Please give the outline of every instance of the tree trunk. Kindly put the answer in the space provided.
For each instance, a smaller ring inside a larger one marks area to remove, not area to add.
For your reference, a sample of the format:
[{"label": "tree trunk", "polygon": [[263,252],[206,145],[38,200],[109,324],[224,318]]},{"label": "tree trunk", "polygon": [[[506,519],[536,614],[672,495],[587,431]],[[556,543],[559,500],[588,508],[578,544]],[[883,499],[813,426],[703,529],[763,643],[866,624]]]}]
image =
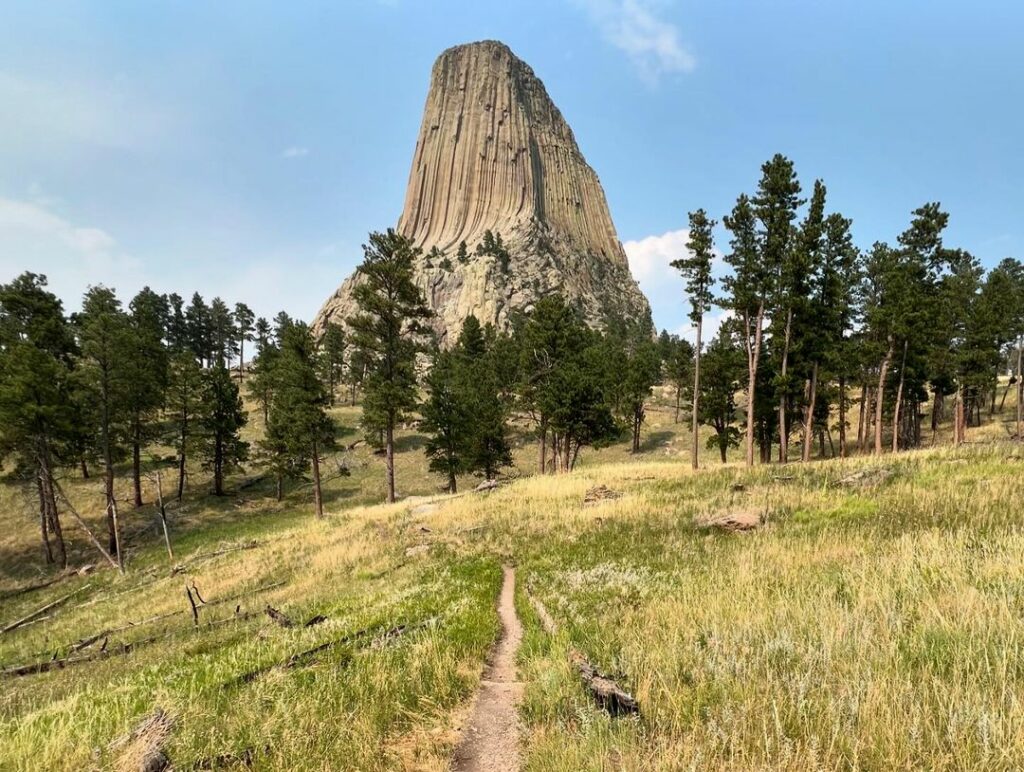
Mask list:
[{"label": "tree trunk", "polygon": [[134,507],[139,510],[143,505],[141,482],[141,428],[137,417],[133,427],[132,456],[132,470],[134,503]]},{"label": "tree trunk", "polygon": [[863,452],[865,443],[865,432],[867,419],[868,387],[866,381],[862,385],[861,390],[860,403],[858,411],[858,425],[857,444],[859,452]]},{"label": "tree trunk", "polygon": [[321,483],[319,454],[318,443],[314,440],[312,444],[312,466],[314,493],[314,498],[315,514],[317,518],[323,518],[323,507]]},{"label": "tree trunk", "polygon": [[158,511],[160,518],[162,529],[169,558],[173,565],[174,557],[169,534],[164,499],[162,493],[162,476],[158,467],[156,473]]},{"label": "tree trunk", "polygon": [[889,346],[880,366],[878,386],[875,398],[876,402],[875,407],[875,421],[874,430],[875,434],[874,451],[876,455],[882,455],[882,417],[884,402],[884,390],[886,377],[894,351],[894,342],[891,335],[888,340]]},{"label": "tree trunk", "polygon": [[839,376],[839,402],[838,406],[839,412],[839,458],[846,458],[847,453],[846,442],[846,384],[844,376]]},{"label": "tree trunk", "polygon": [[223,442],[221,434],[217,433],[215,437],[214,454],[214,492],[216,496],[224,496],[223,485]]},{"label": "tree trunk", "polygon": [[449,468],[448,477],[448,489],[449,493],[453,494],[457,493],[457,481],[456,476],[453,470]]},{"label": "tree trunk", "polygon": [[893,426],[892,450],[893,454],[899,451],[900,424],[899,426],[903,390],[905,379],[905,369],[908,341],[905,340],[901,363],[900,374],[894,407]]},{"label": "tree trunk", "polygon": [[640,433],[643,417],[643,408],[642,407],[638,410],[634,410],[632,438],[632,453],[636,454],[640,452]]},{"label": "tree trunk", "polygon": [[546,472],[547,438],[547,428],[546,421],[543,416],[539,422],[539,445],[538,472],[543,475]]},{"label": "tree trunk", "polygon": [[276,475],[276,483],[275,487],[276,499],[279,503],[283,498],[283,477],[280,473]]},{"label": "tree trunk", "polygon": [[90,474],[88,466],[87,461],[84,455],[80,457],[80,470],[82,475],[82,479],[86,480],[90,479]]},{"label": "tree trunk", "polygon": [[788,308],[784,339],[784,345],[781,363],[781,374],[783,385],[783,391],[779,403],[779,431],[780,435],[779,454],[779,462],[788,463],[788,436],[786,420],[787,393],[788,387],[786,380],[791,331],[792,313],[792,308]]},{"label": "tree trunk", "polygon": [[385,450],[386,472],[386,499],[387,503],[394,503],[396,499],[395,494],[394,451],[394,416],[388,415],[386,425]]},{"label": "tree trunk", "polygon": [[186,453],[185,449],[186,437],[186,430],[183,423],[181,437],[181,448],[179,452],[178,465],[177,498],[179,502],[182,500],[186,477]]},{"label": "tree trunk", "polygon": [[[812,367],[812,372],[809,384],[808,403],[806,411],[804,434],[804,442],[802,459],[805,463],[810,460],[812,441],[813,420],[816,400],[818,369],[818,364],[816,361]],[[839,399],[842,400],[842,394]]]},{"label": "tree trunk", "polygon": [[933,396],[931,416],[931,424],[932,438],[934,443],[934,436],[938,429],[938,425],[942,416],[944,405],[944,398],[942,393],[937,388],[933,390]]},{"label": "tree trunk", "polygon": [[698,421],[700,378],[701,352],[702,326],[702,315],[697,318],[696,331],[695,364],[692,409],[692,469],[697,470],[699,466],[699,425]]},{"label": "tree trunk", "polygon": [[675,398],[675,408],[674,423],[679,424],[679,419],[681,396],[681,390],[677,383]]},{"label": "tree trunk", "polygon": [[748,399],[745,431],[746,435],[746,465],[751,468],[754,464],[754,409],[756,394],[756,378],[760,352],[764,305],[763,300],[759,305],[755,320],[754,339],[752,343],[750,337],[750,320],[745,318],[747,335],[746,340],[748,355]]},{"label": "tree trunk", "polygon": [[962,385],[958,385],[956,396],[954,415],[954,424],[953,441],[954,447],[958,447],[963,440],[963,426],[965,418],[964,409],[964,397]]},{"label": "tree trunk", "polygon": [[[239,342],[239,353],[238,374],[239,386],[241,386],[243,379],[244,346],[244,336],[241,336]],[[333,389],[332,391],[332,406],[333,404]]]},{"label": "tree trunk", "polygon": [[1022,423],[1024,423],[1024,405],[1022,405],[1022,398],[1024,398],[1024,380],[1022,380],[1022,356],[1024,356],[1024,340],[1018,338],[1017,365],[1017,393],[1016,416],[1016,438],[1018,442],[1024,441],[1024,437],[1022,437]]}]

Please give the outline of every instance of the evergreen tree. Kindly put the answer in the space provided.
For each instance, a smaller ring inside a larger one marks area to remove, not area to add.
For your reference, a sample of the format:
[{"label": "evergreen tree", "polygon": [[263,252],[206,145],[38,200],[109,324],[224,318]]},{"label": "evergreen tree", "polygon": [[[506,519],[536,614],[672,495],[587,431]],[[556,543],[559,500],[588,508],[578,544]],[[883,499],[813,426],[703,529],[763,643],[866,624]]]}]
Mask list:
[{"label": "evergreen tree", "polygon": [[272,332],[269,322],[263,317],[259,317],[256,321],[254,327],[254,338],[258,354],[267,345],[270,340]]},{"label": "evergreen tree", "polygon": [[360,313],[347,320],[355,346],[366,355],[367,375],[365,380],[364,416],[367,423],[383,428],[385,445],[387,502],[395,502],[394,455],[394,430],[398,420],[416,405],[416,355],[424,349],[425,328],[421,323],[431,315],[419,289],[413,281],[413,265],[420,252],[407,238],[390,229],[385,233],[370,233],[369,245],[364,245],[364,260],[357,270],[361,280],[352,291]]},{"label": "evergreen tree", "polygon": [[188,322],[185,311],[183,298],[175,292],[167,296],[168,312],[166,327],[164,337],[171,352],[176,354],[190,349],[190,343]]},{"label": "evergreen tree", "polygon": [[713,283],[711,271],[714,250],[713,229],[717,222],[708,218],[703,208],[689,214],[689,239],[687,245],[689,255],[671,263],[683,276],[691,306],[689,316],[696,328],[696,343],[694,347],[694,372],[692,418],[692,468],[696,470],[699,465],[699,432],[700,362],[702,343],[702,326],[704,314],[708,311],[712,302],[711,288]]},{"label": "evergreen tree", "polygon": [[667,379],[675,389],[675,403],[674,422],[678,423],[682,398],[686,394],[686,390],[692,387],[695,356],[693,346],[688,341],[677,336],[673,336],[671,340],[671,354],[665,365]]},{"label": "evergreen tree", "polygon": [[[55,468],[59,461],[60,448],[75,436],[74,423],[77,418],[70,395],[70,379],[75,343],[63,313],[61,302],[46,289],[46,276],[26,272],[7,284],[0,286],[0,433],[0,458],[17,453],[23,465],[31,469],[39,502],[41,536],[46,560],[66,568],[67,558],[55,493]],[[52,533],[56,557],[49,541]]]},{"label": "evergreen tree", "polygon": [[323,504],[320,466],[322,453],[334,446],[334,424],[327,412],[329,396],[318,375],[316,345],[308,327],[303,323],[293,323],[283,330],[280,346],[280,353],[274,368],[275,387],[269,418],[269,434],[286,452],[292,463],[292,470],[312,468],[315,513],[318,518],[323,518]]},{"label": "evergreen tree", "polygon": [[235,304],[233,316],[237,343],[238,363],[238,377],[240,382],[243,376],[245,341],[252,341],[253,337],[255,316],[253,312],[246,304],[240,302]]},{"label": "evergreen tree", "polygon": [[204,397],[202,371],[194,356],[189,351],[176,353],[170,363],[167,396],[167,409],[173,428],[171,443],[176,451],[178,464],[177,499],[182,500],[187,476],[187,458],[193,443],[194,424],[204,408]]},{"label": "evergreen tree", "polygon": [[456,346],[457,378],[457,389],[464,407],[468,412],[470,430],[466,465],[468,471],[481,471],[486,479],[493,479],[499,469],[512,464],[511,449],[508,440],[508,408],[499,377],[500,369],[498,359],[502,352],[494,347],[495,337],[492,329],[489,335],[482,329],[476,316],[471,314],[464,320]]},{"label": "evergreen tree", "polygon": [[452,352],[441,352],[437,357],[426,379],[427,398],[421,407],[422,422],[420,427],[428,436],[425,452],[429,460],[430,471],[445,475],[449,493],[457,493],[457,476],[468,471],[472,437],[472,421],[465,386],[460,377],[458,356]]},{"label": "evergreen tree", "polygon": [[[774,331],[772,341],[778,341],[780,367],[775,379],[779,415],[780,461],[788,461],[788,428],[787,415],[791,386],[788,376],[788,368],[794,313],[805,292],[803,280],[807,273],[808,258],[798,242],[793,222],[803,201],[799,199],[800,187],[792,162],[783,156],[778,154],[762,166],[762,176],[757,193],[753,200],[755,214],[760,224],[758,235],[762,263],[775,276],[769,296],[772,303],[771,314]],[[824,187],[816,184],[815,195],[805,227],[801,229],[803,236],[813,220],[820,230],[821,211],[824,205]]]},{"label": "evergreen tree", "polygon": [[700,383],[701,392],[699,423],[711,426],[716,433],[707,439],[707,449],[718,449],[722,463],[726,462],[728,448],[740,446],[740,433],[734,424],[736,411],[735,396],[743,377],[743,351],[736,345],[730,324],[723,324],[717,335],[709,346],[704,357],[704,377]]},{"label": "evergreen tree", "polygon": [[213,472],[214,495],[224,496],[224,475],[248,458],[248,444],[240,438],[240,431],[246,421],[238,388],[226,366],[222,364],[215,364],[203,371],[202,407],[196,422],[197,448],[204,468]]},{"label": "evergreen tree", "polygon": [[334,407],[337,388],[343,379],[347,341],[344,329],[340,324],[329,322],[326,326],[320,340],[319,363],[320,372],[328,393],[330,406]]},{"label": "evergreen tree", "polygon": [[731,232],[730,251],[724,259],[734,272],[723,280],[723,285],[728,295],[727,302],[742,324],[742,330],[747,359],[747,400],[745,426],[746,464],[751,467],[754,462],[754,450],[758,379],[763,338],[763,327],[767,301],[773,291],[775,270],[762,260],[753,205],[745,194],[741,194],[730,215],[723,218],[724,225]]},{"label": "evergreen tree", "polygon": [[108,551],[122,562],[117,505],[114,488],[115,471],[114,464],[123,454],[130,416],[129,379],[132,374],[127,361],[133,356],[131,340],[131,324],[113,290],[100,286],[90,287],[85,296],[81,313],[75,317],[82,355],[80,372],[83,386],[89,390],[99,416],[99,445],[104,472],[105,507],[108,533]]},{"label": "evergreen tree", "polygon": [[220,297],[215,297],[211,302],[209,312],[209,345],[215,365],[227,366],[238,352],[235,321],[231,312],[226,303]]},{"label": "evergreen tree", "polygon": [[168,355],[162,337],[166,329],[169,311],[166,297],[158,295],[146,286],[129,303],[129,326],[128,347],[124,360],[127,410],[129,414],[129,443],[131,447],[134,506],[139,509],[143,504],[141,485],[141,451],[143,446],[156,437],[159,431],[159,409],[163,406],[167,382]]},{"label": "evergreen tree", "polygon": [[193,295],[189,305],[185,312],[185,323],[189,347],[201,365],[210,366],[213,355],[211,341],[212,337],[211,318],[211,311],[200,294],[196,291]]}]

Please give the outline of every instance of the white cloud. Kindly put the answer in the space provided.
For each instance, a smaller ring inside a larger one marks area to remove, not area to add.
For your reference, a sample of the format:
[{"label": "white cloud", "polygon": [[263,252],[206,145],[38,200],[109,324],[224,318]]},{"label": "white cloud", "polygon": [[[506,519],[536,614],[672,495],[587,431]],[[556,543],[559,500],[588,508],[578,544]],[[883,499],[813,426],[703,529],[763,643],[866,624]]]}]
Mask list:
[{"label": "white cloud", "polygon": [[310,152],[308,148],[299,146],[291,146],[282,151],[281,157],[285,159],[295,159],[307,156]]},{"label": "white cloud", "polygon": [[85,287],[94,283],[121,284],[142,287],[139,262],[119,251],[115,238],[100,227],[76,225],[40,203],[0,197],[0,241],[5,247],[0,256],[0,280],[7,281],[26,270],[47,275],[53,291],[73,306]]},{"label": "white cloud", "polygon": [[654,85],[662,74],[691,72],[696,66],[696,57],[681,43],[679,29],[673,24],[659,17],[656,11],[659,3],[654,0],[574,0],[575,4],[583,8],[606,40],[627,55],[645,81]]}]

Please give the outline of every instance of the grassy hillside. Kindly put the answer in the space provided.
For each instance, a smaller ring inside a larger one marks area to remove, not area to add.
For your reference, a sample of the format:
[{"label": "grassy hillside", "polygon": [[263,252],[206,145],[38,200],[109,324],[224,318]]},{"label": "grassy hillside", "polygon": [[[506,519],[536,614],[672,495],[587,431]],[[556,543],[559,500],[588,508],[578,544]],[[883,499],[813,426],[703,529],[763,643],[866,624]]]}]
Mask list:
[{"label": "grassy hillside", "polygon": [[[169,717],[167,753],[179,769],[238,765],[244,758],[264,769],[446,769],[459,724],[498,626],[494,605],[503,561],[518,565],[519,610],[528,630],[519,665],[526,689],[526,767],[535,770],[707,768],[740,769],[1016,769],[1024,765],[1023,659],[1024,553],[1020,508],[1024,448],[994,439],[1006,434],[997,423],[970,432],[975,444],[881,457],[746,469],[713,461],[699,474],[689,472],[685,427],[674,425],[668,405],[655,404],[643,454],[631,458],[622,446],[585,454],[581,468],[568,476],[523,478],[488,494],[439,495],[414,431],[402,434],[397,479],[406,501],[383,507],[382,463],[362,445],[340,457],[350,474],[329,481],[326,521],[315,522],[301,487],[277,504],[255,470],[232,479],[235,495],[219,501],[205,495],[200,473],[183,506],[171,509],[176,574],[157,535],[152,507],[126,515],[130,561],[126,577],[104,569],[0,600],[0,627],[77,590],[40,620],[0,636],[0,663],[7,666],[81,657],[64,668],[0,679],[0,769],[105,769],[125,762],[133,743],[115,743],[158,707]],[[9,483],[0,495],[0,592],[8,593],[38,580],[39,550],[31,504]],[[612,719],[589,701],[568,661],[569,648],[577,648],[636,695],[642,716]],[[723,533],[704,525],[714,515],[750,511],[768,515],[766,525],[750,533]],[[67,480],[65,485],[98,531],[99,482]],[[527,592],[545,605],[560,628],[553,637],[543,632]],[[592,505],[582,503],[587,490],[601,483],[622,496]],[[76,565],[96,559],[70,522]],[[523,473],[531,470],[535,450],[523,436],[516,458]],[[268,603],[297,623],[283,628],[261,612]],[[185,590],[194,585],[202,597],[195,626]],[[836,484],[856,470],[877,470],[854,486]],[[337,417],[352,428],[359,410],[344,407]],[[301,625],[317,614],[327,619],[311,628]]]}]

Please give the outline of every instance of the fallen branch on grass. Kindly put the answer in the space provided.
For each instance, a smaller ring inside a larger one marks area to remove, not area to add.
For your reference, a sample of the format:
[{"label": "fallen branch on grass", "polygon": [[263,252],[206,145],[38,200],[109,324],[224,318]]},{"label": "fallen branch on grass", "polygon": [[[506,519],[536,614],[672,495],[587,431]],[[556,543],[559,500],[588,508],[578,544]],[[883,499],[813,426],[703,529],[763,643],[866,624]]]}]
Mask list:
[{"label": "fallen branch on grass", "polygon": [[2,629],[0,633],[8,633],[30,622],[47,611],[62,604],[69,599],[89,588],[91,583],[83,586],[72,592],[65,595],[58,599],[39,608],[27,615],[11,623]]},{"label": "fallen branch on grass", "polygon": [[[118,644],[108,648],[108,636],[103,638],[103,644],[99,650],[93,653],[77,657],[70,656],[8,667],[0,670],[0,677],[22,676],[46,672],[96,660],[128,654],[140,647],[178,635],[184,628],[180,628],[158,635],[152,636],[135,641]],[[257,612],[236,613],[232,616],[213,621],[204,625],[199,629],[208,629],[235,621],[242,621],[256,616]]]},{"label": "fallen branch on grass", "polygon": [[276,669],[289,669],[313,664],[317,659],[317,655],[334,648],[358,643],[369,638],[368,647],[379,648],[388,642],[408,632],[433,624],[437,618],[431,618],[413,625],[400,624],[382,631],[380,627],[374,628],[364,628],[335,640],[329,641],[291,655],[285,660],[268,664],[247,672],[224,685],[229,686],[247,684]]},{"label": "fallen branch on grass", "polygon": [[[570,649],[569,658],[596,703],[613,717],[639,713],[639,706],[636,700],[612,679],[602,674],[577,649]],[[550,636],[556,635],[557,626],[541,600],[528,591],[528,597],[536,612],[544,630]]]},{"label": "fallen branch on grass", "polygon": [[278,610],[268,604],[265,608],[265,612],[269,618],[282,627],[286,628],[290,628],[294,626],[293,621],[287,616]]},{"label": "fallen branch on grass", "polygon": [[209,559],[233,552],[238,551],[253,549],[262,544],[257,540],[252,540],[241,544],[207,553],[201,553],[193,556],[183,563],[176,565],[171,572],[176,574],[184,572],[190,564]]}]

